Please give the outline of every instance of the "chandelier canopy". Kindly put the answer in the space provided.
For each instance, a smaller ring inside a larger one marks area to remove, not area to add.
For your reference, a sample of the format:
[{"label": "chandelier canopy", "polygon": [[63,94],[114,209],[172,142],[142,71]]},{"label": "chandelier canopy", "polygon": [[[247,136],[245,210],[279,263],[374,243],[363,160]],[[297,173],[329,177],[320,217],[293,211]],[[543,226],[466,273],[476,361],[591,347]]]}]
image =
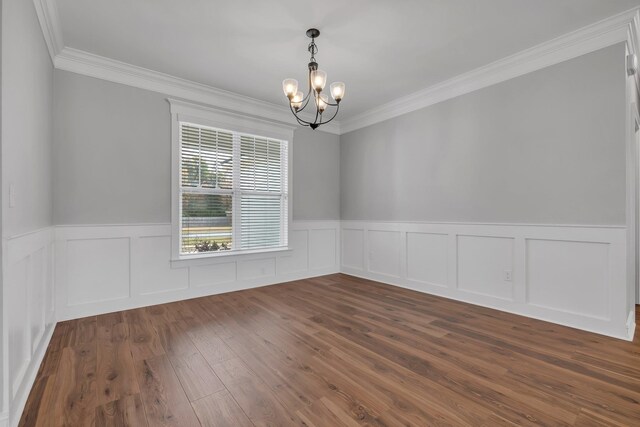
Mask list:
[{"label": "chandelier canopy", "polygon": [[[334,119],[338,114],[340,101],[343,99],[345,91],[345,84],[342,82],[335,82],[330,84],[330,92],[335,103],[330,103],[327,95],[322,92],[325,87],[327,79],[327,75],[325,71],[319,69],[315,57],[318,50],[315,40],[320,34],[319,30],[314,28],[307,30],[306,35],[312,40],[307,49],[311,55],[310,61],[308,64],[308,90],[306,96],[303,92],[298,90],[298,81],[289,77],[283,81],[283,90],[289,101],[289,105],[292,112],[296,118],[299,124],[310,127],[314,130],[321,125],[328,123]],[[315,107],[315,119],[312,121],[308,121],[301,118],[299,114],[307,108],[310,103],[312,101],[311,109]],[[323,115],[328,107],[336,107],[330,118],[326,120],[323,119]]]}]

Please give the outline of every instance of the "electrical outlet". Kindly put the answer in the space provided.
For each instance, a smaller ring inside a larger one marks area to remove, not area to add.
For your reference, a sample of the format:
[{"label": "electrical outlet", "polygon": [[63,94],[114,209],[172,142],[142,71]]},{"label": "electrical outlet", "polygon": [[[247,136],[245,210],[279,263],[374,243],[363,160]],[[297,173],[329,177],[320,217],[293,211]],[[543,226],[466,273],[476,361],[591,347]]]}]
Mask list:
[{"label": "electrical outlet", "polygon": [[504,273],[504,280],[510,282],[512,281],[512,271],[510,270],[505,270]]}]

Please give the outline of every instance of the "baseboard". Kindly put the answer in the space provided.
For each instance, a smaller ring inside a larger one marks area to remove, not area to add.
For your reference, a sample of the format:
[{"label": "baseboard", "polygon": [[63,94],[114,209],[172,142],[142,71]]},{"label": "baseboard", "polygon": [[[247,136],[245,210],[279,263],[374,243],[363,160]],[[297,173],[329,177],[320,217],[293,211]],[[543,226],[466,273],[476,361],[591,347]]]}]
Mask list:
[{"label": "baseboard", "polygon": [[627,340],[629,341],[633,341],[636,328],[636,313],[635,311],[636,309],[634,305],[634,309],[630,311],[627,322]]},{"label": "baseboard", "polygon": [[[41,364],[43,361],[56,325],[56,323],[52,323],[46,330],[37,349],[36,349],[23,378],[22,383],[11,404],[9,411],[8,418],[5,425],[13,427],[18,425],[31,390],[34,383]],[[0,421],[0,427],[3,426],[1,419]]]},{"label": "baseboard", "polygon": [[558,319],[534,310],[528,310],[525,306],[519,305],[511,306],[500,301],[491,301],[491,298],[483,295],[474,295],[462,296],[436,290],[427,291],[408,285],[396,282],[392,280],[359,273],[347,269],[340,272],[343,274],[363,279],[370,280],[387,285],[435,296],[486,308],[497,310],[513,314],[581,330],[628,341],[632,341],[633,337],[626,334],[626,330],[612,330],[595,327],[587,326],[578,327],[574,322]]},{"label": "baseboard", "polygon": [[195,289],[191,288],[178,292],[169,292],[137,298],[130,298],[121,300],[105,301],[94,304],[89,304],[76,307],[68,307],[62,312],[58,314],[58,321],[62,321],[132,309],[187,300],[197,298],[222,294],[257,288],[282,283],[339,273],[338,268],[330,268],[296,274],[294,273],[272,278],[268,280],[263,280],[244,282],[235,282],[227,287]]}]

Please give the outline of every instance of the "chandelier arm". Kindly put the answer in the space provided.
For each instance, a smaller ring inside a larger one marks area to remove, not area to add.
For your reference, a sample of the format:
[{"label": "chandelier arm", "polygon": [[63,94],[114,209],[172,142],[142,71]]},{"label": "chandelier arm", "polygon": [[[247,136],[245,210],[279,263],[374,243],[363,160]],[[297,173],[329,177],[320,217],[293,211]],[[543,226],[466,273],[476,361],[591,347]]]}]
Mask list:
[{"label": "chandelier arm", "polygon": [[304,120],[299,118],[295,113],[294,115],[298,123],[299,124],[304,126],[308,126],[310,124],[304,121]]},{"label": "chandelier arm", "polygon": [[[311,86],[311,82],[310,77],[309,75],[308,82],[308,90],[307,94],[303,99],[303,103],[306,99],[307,102],[310,97],[312,93]],[[306,104],[305,105],[306,107]]]},{"label": "chandelier arm", "polygon": [[300,108],[299,109],[298,111],[303,111],[307,106],[308,105],[311,98],[311,93],[309,93],[306,98],[306,101],[304,101],[304,105]]},{"label": "chandelier arm", "polygon": [[321,114],[322,114],[319,109],[317,103],[316,104],[316,114],[315,119],[313,123],[316,124],[318,124],[318,118],[320,115],[320,121],[321,119]]},{"label": "chandelier arm", "polygon": [[309,72],[308,81],[308,91],[307,96],[304,97],[302,101],[305,104],[300,108],[298,110],[299,112],[304,110],[307,106],[311,97],[312,92],[311,87],[311,79],[310,74]]},{"label": "chandelier arm", "polygon": [[326,124],[330,122],[337,116],[339,109],[339,103],[336,108],[336,110],[332,117],[328,120],[327,121],[318,123],[318,125],[321,125]]},{"label": "chandelier arm", "polygon": [[308,71],[307,80],[308,86],[307,95],[303,98],[303,102],[307,100],[311,97],[312,93],[311,73],[311,70]]},{"label": "chandelier arm", "polygon": [[290,108],[294,116],[299,124],[305,126],[309,126],[313,123],[300,118],[295,110],[291,107]]}]

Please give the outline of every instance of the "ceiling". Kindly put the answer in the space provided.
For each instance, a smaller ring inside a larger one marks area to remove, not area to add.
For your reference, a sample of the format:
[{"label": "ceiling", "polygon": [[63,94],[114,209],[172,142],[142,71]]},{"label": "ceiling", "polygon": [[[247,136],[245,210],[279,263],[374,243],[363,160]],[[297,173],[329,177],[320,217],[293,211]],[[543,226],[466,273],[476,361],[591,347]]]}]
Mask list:
[{"label": "ceiling", "polygon": [[640,0],[327,0],[320,1],[296,0],[266,1],[262,0],[57,0],[65,46],[81,50],[263,100],[285,105],[286,101],[281,89],[281,81],[288,76],[304,81],[308,59],[306,29],[317,26],[323,34],[316,40],[320,51],[316,56],[321,68],[328,72],[328,82],[340,80],[346,83],[346,96],[341,107],[341,119],[348,118],[377,106],[561,35],[640,4]]}]

